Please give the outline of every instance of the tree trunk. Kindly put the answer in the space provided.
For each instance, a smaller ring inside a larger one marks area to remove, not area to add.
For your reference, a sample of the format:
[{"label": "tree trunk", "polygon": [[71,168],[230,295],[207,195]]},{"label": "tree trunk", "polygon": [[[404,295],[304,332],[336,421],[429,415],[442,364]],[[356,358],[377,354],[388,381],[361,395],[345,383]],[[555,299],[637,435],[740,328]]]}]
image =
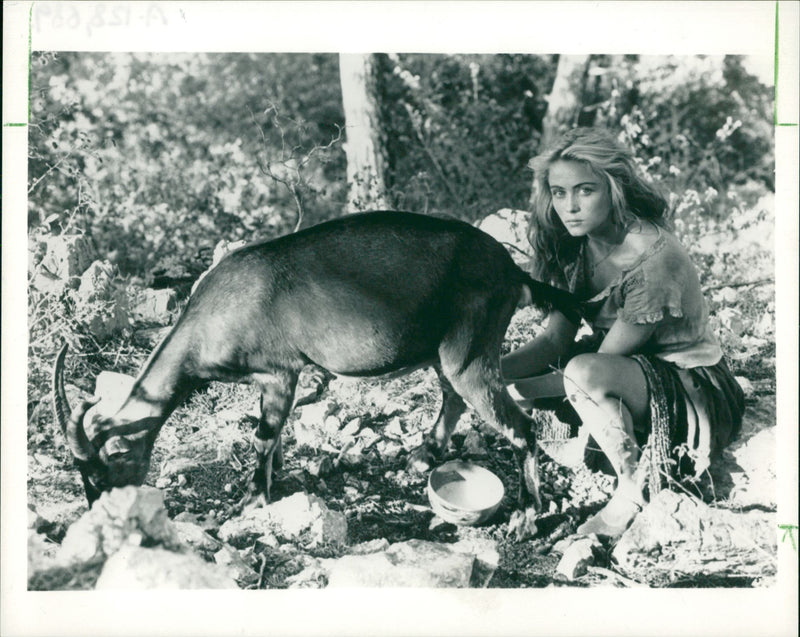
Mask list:
[{"label": "tree trunk", "polygon": [[340,74],[346,130],[346,141],[344,145],[347,161],[348,194],[347,211],[352,212],[374,209],[390,209],[386,191],[384,173],[386,163],[386,149],[381,137],[381,129],[374,71],[374,56],[370,54],[339,54]]},{"label": "tree trunk", "polygon": [[548,106],[543,122],[543,132],[540,145],[540,150],[544,149],[557,138],[559,134],[574,126],[579,118],[584,81],[577,87],[571,84],[572,77],[577,72],[586,73],[590,59],[590,55],[560,55],[559,58],[555,80],[551,91],[547,98]]},{"label": "tree trunk", "polygon": [[[537,152],[541,152],[549,146],[560,134],[571,128],[577,123],[580,112],[584,81],[577,87],[572,84],[572,78],[575,73],[580,72],[585,76],[590,60],[590,55],[559,55],[557,66],[556,76],[550,93],[546,99],[548,105],[542,124],[542,133]],[[536,194],[536,184],[534,180],[530,201],[532,204]]]}]

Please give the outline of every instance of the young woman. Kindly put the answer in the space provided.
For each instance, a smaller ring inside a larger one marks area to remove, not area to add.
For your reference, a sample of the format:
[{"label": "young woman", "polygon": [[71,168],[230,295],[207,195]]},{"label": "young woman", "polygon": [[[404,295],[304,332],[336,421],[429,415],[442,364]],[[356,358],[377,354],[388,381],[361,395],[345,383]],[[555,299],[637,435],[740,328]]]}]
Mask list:
[{"label": "young woman", "polygon": [[698,476],[708,466],[709,458],[739,432],[744,405],[742,391],[729,370],[708,321],[708,312],[697,274],[686,251],[666,227],[666,200],[636,172],[633,156],[608,133],[598,129],[577,128],[566,133],[551,149],[533,160],[537,194],[528,234],[534,250],[534,276],[576,293],[583,302],[593,334],[576,342],[577,329],[558,312],[553,312],[542,335],[503,358],[502,369],[512,395],[535,405],[538,398],[565,396],[581,421],[580,441],[592,436],[619,477],[615,492],[605,507],[578,528],[578,533],[615,537],[621,534],[644,505],[643,489],[647,481],[652,496],[667,476],[692,472]]}]

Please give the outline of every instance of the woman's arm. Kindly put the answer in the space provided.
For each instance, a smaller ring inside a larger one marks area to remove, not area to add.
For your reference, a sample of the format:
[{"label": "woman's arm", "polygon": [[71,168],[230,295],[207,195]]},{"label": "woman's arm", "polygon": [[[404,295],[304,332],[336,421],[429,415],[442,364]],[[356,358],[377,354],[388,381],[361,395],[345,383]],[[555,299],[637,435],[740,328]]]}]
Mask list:
[{"label": "woman's arm", "polygon": [[640,352],[655,330],[657,324],[636,324],[626,323],[618,319],[614,323],[603,340],[598,350],[598,353],[622,355],[623,356],[629,356]]},{"label": "woman's arm", "polygon": [[563,314],[555,310],[549,314],[549,320],[544,332],[530,342],[505,356],[501,359],[501,368],[503,376],[507,382],[539,375],[549,371],[558,361],[559,357],[566,354],[574,340],[578,328],[566,319]]}]

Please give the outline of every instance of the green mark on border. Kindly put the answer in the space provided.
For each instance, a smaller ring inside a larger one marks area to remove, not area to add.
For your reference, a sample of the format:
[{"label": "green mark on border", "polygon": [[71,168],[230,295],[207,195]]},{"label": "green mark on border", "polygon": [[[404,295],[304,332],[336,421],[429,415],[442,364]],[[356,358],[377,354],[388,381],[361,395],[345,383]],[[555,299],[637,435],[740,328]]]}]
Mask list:
[{"label": "green mark on border", "polygon": [[2,125],[5,127],[26,127],[28,123],[22,122],[20,123],[6,123]]}]

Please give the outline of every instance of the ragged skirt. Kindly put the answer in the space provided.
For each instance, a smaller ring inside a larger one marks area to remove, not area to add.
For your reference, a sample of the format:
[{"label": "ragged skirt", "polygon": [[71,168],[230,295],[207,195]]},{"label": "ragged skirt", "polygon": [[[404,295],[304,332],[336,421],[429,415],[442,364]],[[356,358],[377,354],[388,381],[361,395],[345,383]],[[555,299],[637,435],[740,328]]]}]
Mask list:
[{"label": "ragged skirt", "polygon": [[[741,429],[745,405],[743,392],[730,370],[724,358],[712,366],[683,369],[654,355],[632,355],[642,368],[649,390],[650,413],[647,422],[635,424],[635,435],[642,452],[640,461],[648,464],[648,488],[651,495],[658,492],[670,480],[682,481],[688,478],[699,478],[708,467],[712,458],[737,437]],[[564,438],[576,435],[581,419],[566,399],[546,399],[534,402],[534,408],[539,411],[539,418],[534,418],[544,426],[541,435],[552,438]],[[587,347],[577,347],[574,354],[587,352]],[[597,467],[600,462],[586,458]]]}]

